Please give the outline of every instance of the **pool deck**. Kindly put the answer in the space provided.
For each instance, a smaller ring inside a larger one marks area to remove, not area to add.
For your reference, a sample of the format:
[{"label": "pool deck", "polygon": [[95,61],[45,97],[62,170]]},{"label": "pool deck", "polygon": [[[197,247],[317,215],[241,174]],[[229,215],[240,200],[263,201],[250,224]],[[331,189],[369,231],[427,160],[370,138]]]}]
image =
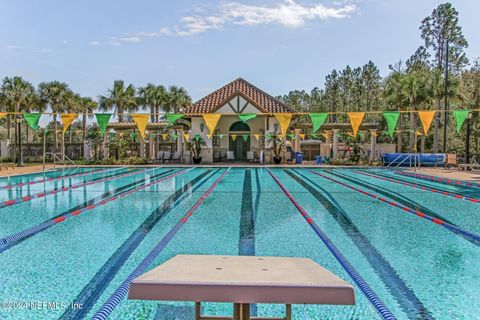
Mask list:
[{"label": "pool deck", "polygon": [[[43,166],[41,165],[32,165],[34,166],[15,167],[14,169],[10,168],[7,169],[3,168],[0,172],[0,177],[7,177],[12,176],[29,174],[41,172],[43,171]],[[45,169],[47,170],[51,170],[55,168],[61,168],[61,166],[57,165],[55,167],[52,165],[46,165]]]},{"label": "pool deck", "polygon": [[[442,168],[423,168],[415,170],[417,174],[431,175],[442,178],[458,180],[472,182],[480,183],[480,171],[473,172],[471,171],[461,171],[456,169],[450,170],[446,170]],[[413,172],[413,170],[408,170],[409,172]]]}]

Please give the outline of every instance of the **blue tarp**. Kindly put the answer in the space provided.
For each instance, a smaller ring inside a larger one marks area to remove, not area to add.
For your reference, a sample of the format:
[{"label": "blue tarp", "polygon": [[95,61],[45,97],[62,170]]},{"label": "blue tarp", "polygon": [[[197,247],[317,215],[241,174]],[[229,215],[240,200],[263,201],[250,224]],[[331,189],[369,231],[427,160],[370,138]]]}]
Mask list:
[{"label": "blue tarp", "polygon": [[430,165],[434,165],[445,162],[445,154],[439,154],[421,153],[417,154],[409,153],[388,153],[383,155],[383,161],[385,165],[393,164],[391,165],[402,163],[403,166],[408,166],[411,160],[412,165],[416,156],[417,165],[419,163],[421,165],[426,166]]}]

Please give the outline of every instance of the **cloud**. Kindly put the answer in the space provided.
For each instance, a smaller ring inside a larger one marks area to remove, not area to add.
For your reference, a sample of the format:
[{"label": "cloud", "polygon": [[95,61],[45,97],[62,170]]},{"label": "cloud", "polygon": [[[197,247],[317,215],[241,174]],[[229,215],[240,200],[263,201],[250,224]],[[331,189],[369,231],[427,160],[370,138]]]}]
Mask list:
[{"label": "cloud", "polygon": [[17,45],[9,44],[10,45],[6,45],[6,49],[10,50],[14,50],[21,49],[21,47]]},{"label": "cloud", "polygon": [[337,5],[332,7],[328,7],[322,4],[308,5],[303,5],[298,3],[293,0],[288,0],[274,6],[247,5],[235,2],[226,3],[219,6],[219,13],[212,15],[192,15],[181,18],[179,27],[176,27],[176,34],[182,36],[192,35],[204,32],[210,30],[218,30],[229,24],[254,26],[255,25],[276,24],[294,28],[302,26],[308,21],[315,20],[343,19],[348,17],[357,10],[356,5],[352,4]]},{"label": "cloud", "polygon": [[36,51],[36,52],[41,53],[49,53],[53,52],[53,49],[49,48],[41,48],[37,50]]},{"label": "cloud", "polygon": [[96,41],[92,41],[87,44],[90,46],[100,46],[100,42]]},{"label": "cloud", "polygon": [[69,44],[68,40],[64,40],[61,42],[65,45]]},{"label": "cloud", "polygon": [[357,6],[350,0],[347,2],[341,3],[335,2],[331,7],[320,3],[307,5],[301,4],[295,0],[285,0],[272,6],[252,5],[244,4],[236,2],[228,2],[220,4],[213,10],[217,11],[209,14],[205,7],[197,7],[194,14],[184,16],[180,19],[178,24],[172,28],[164,27],[157,31],[151,32],[145,32],[127,33],[121,38],[112,37],[117,46],[122,42],[128,42],[132,43],[139,42],[144,38],[170,35],[183,36],[190,36],[206,32],[212,30],[222,30],[226,25],[251,26],[273,24],[280,25],[291,28],[296,28],[304,26],[308,21],[336,19],[345,19],[357,11]]}]

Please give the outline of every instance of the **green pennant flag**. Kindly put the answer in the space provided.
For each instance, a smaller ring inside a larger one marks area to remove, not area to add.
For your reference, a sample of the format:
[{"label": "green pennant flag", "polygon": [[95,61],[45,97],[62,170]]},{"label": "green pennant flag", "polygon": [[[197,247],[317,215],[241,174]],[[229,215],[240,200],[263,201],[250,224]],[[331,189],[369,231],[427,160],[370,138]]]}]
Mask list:
[{"label": "green pennant flag", "polygon": [[266,134],[265,133],[265,137],[269,139],[271,139],[272,138],[272,134],[268,134],[270,133]]},{"label": "green pennant flag", "polygon": [[219,139],[222,139],[224,136],[224,134],[218,134]]},{"label": "green pennant flag", "polygon": [[104,136],[108,125],[108,123],[112,115],[113,114],[107,113],[96,113],[95,115],[101,134],[101,136]]},{"label": "green pennant flag", "polygon": [[314,133],[325,123],[327,116],[328,118],[328,113],[310,113],[309,115],[312,122],[313,127],[312,132]]},{"label": "green pennant flag", "polygon": [[469,110],[456,110],[453,112],[456,123],[456,129],[457,133],[459,133],[461,129],[463,124],[467,117],[469,113]]},{"label": "green pennant flag", "polygon": [[39,128],[39,122],[41,115],[40,113],[24,113],[23,116],[28,126],[34,130],[38,130]]},{"label": "green pennant flag", "polygon": [[135,132],[131,132],[130,135],[131,140],[135,140],[136,136],[136,133]]},{"label": "green pennant flag", "polygon": [[248,138],[249,138],[249,134],[243,134],[242,137],[245,142],[247,142]]},{"label": "green pennant flag", "polygon": [[317,134],[313,133],[309,135],[311,136],[309,137],[316,138],[319,136]]},{"label": "green pennant flag", "polygon": [[400,112],[395,112],[391,111],[393,112],[383,112],[383,115],[387,123],[389,135],[390,135],[392,138],[394,133],[400,116]]},{"label": "green pennant flag", "polygon": [[172,136],[174,140],[177,140],[178,136],[178,134],[177,133],[173,133]]},{"label": "green pennant flag", "polygon": [[169,124],[172,124],[179,119],[180,119],[185,115],[181,114],[166,114],[166,117]]},{"label": "green pennant flag", "polygon": [[290,139],[294,139],[295,138],[295,134],[291,133],[286,135],[288,136],[287,137]]},{"label": "green pennant flag", "polygon": [[244,113],[242,114],[238,114],[239,119],[244,123],[245,123],[249,120],[256,118],[257,115],[253,113]]}]

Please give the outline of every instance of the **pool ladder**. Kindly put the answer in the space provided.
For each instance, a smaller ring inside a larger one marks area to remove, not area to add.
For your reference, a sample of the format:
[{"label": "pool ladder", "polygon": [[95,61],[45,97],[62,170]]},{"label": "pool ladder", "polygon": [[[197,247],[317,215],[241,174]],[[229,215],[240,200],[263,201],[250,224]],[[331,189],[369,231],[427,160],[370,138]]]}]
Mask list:
[{"label": "pool ladder", "polygon": [[45,152],[43,156],[43,171],[45,171],[45,160],[47,155],[48,155],[52,156],[53,162],[53,167],[55,168],[57,164],[57,162],[63,165],[65,170],[63,171],[67,171],[73,168],[72,172],[69,172],[70,174],[76,171],[79,167],[79,165],[77,164],[70,158],[66,155],[63,155],[64,159],[62,159],[62,154],[60,153]]}]

